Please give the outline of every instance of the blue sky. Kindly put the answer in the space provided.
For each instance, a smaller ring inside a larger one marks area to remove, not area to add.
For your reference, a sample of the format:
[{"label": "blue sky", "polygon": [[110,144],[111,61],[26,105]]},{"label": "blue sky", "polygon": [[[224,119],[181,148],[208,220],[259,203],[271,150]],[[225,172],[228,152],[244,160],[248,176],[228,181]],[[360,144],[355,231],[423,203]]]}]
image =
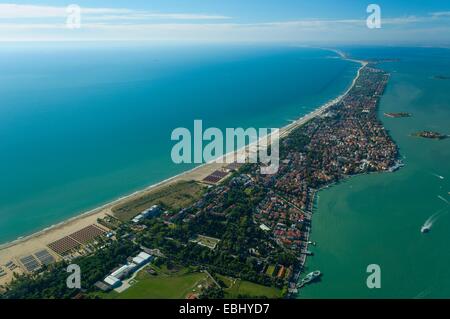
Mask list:
[{"label": "blue sky", "polygon": [[[109,0],[75,0],[68,2],[51,0],[41,1],[28,0],[0,4],[0,41],[59,41],[82,40],[96,41],[107,40],[121,40],[195,42],[289,42],[313,44],[402,44],[450,46],[450,1],[434,0],[374,0],[370,1],[356,0],[162,0]],[[377,4],[381,9],[381,28],[369,29],[366,24],[367,15],[366,8],[371,3]],[[70,4],[77,4],[81,9],[81,28],[69,29],[66,24],[67,18],[66,7]]]}]

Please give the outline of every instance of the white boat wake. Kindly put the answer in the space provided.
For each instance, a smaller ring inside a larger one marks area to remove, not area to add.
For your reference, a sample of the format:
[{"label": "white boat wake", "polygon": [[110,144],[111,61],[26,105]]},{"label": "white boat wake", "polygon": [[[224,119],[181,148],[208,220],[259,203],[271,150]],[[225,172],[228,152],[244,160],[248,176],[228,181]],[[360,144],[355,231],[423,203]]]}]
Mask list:
[{"label": "white boat wake", "polygon": [[413,298],[414,299],[420,299],[424,298],[430,294],[431,293],[431,289],[427,288],[429,289],[426,289],[422,291]]},{"label": "white boat wake", "polygon": [[434,173],[431,173],[432,175],[442,180],[446,178],[445,177]]},{"label": "white boat wake", "polygon": [[440,195],[436,196],[447,204],[450,205],[450,202],[442,196]]},{"label": "white boat wake", "polygon": [[443,208],[429,217],[422,226],[421,228],[421,232],[424,233],[430,231],[433,225],[439,218],[448,213],[447,208]]}]

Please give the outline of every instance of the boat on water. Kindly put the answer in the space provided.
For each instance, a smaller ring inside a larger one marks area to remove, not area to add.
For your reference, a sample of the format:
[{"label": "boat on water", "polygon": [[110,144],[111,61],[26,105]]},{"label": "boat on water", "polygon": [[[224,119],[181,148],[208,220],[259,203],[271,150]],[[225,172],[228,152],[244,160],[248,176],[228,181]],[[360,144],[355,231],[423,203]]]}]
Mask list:
[{"label": "boat on water", "polygon": [[389,168],[389,172],[393,172],[404,166],[405,164],[400,161],[397,161],[394,165]]},{"label": "boat on water", "polygon": [[321,276],[321,271],[320,273],[319,269],[308,274],[303,278],[299,284],[299,287],[305,286],[304,285],[309,283]]},{"label": "boat on water", "polygon": [[431,225],[427,224],[424,224],[421,228],[421,233],[426,233],[430,231],[431,229]]}]

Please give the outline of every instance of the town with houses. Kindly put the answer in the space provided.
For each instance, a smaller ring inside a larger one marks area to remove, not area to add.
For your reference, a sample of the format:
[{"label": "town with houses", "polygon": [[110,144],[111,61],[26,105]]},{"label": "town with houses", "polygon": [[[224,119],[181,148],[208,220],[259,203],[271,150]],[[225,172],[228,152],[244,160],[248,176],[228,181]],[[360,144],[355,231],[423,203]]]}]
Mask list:
[{"label": "town with houses", "polygon": [[[305,265],[311,253],[309,245],[321,245],[310,240],[313,229],[313,216],[317,191],[351,175],[373,172],[390,171],[400,166],[397,148],[377,117],[377,105],[389,78],[388,74],[369,63],[362,68],[355,84],[343,99],[327,108],[322,114],[295,128],[280,142],[280,168],[276,174],[261,175],[259,164],[233,163],[215,171],[199,182],[187,182],[171,188],[171,197],[138,198],[89,226],[48,244],[31,255],[14,258],[0,268],[0,277],[9,278],[2,282],[2,296],[7,298],[24,297],[52,297],[45,293],[67,298],[118,298],[125,296],[152,297],[151,285],[158,280],[158,284],[177,285],[175,280],[185,280],[189,288],[181,294],[173,297],[192,298],[256,297],[284,298],[299,295],[304,284],[314,284],[312,278],[320,277],[320,270],[312,277],[305,277]],[[69,263],[79,263],[85,275],[81,291],[71,291],[56,282],[66,276],[65,268]],[[56,287],[51,291],[39,288],[51,285]],[[182,202],[181,207],[174,203]]]}]

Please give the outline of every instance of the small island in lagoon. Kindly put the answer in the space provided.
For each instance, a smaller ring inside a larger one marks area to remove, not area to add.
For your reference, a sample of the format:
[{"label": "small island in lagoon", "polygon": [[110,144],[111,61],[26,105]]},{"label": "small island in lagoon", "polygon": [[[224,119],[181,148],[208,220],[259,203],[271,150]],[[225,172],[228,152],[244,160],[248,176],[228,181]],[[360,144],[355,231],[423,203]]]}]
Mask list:
[{"label": "small island in lagoon", "polygon": [[432,77],[434,78],[432,79],[441,80],[450,80],[450,76],[444,75],[436,75]]},{"label": "small island in lagoon", "polygon": [[412,115],[411,113],[405,112],[390,112],[388,113],[384,113],[384,115],[385,117],[396,118],[411,117]]},{"label": "small island in lagoon", "polygon": [[413,136],[425,138],[432,139],[436,139],[440,140],[444,139],[448,137],[448,135],[442,134],[438,132],[428,131],[419,131],[412,134],[412,136]]}]

